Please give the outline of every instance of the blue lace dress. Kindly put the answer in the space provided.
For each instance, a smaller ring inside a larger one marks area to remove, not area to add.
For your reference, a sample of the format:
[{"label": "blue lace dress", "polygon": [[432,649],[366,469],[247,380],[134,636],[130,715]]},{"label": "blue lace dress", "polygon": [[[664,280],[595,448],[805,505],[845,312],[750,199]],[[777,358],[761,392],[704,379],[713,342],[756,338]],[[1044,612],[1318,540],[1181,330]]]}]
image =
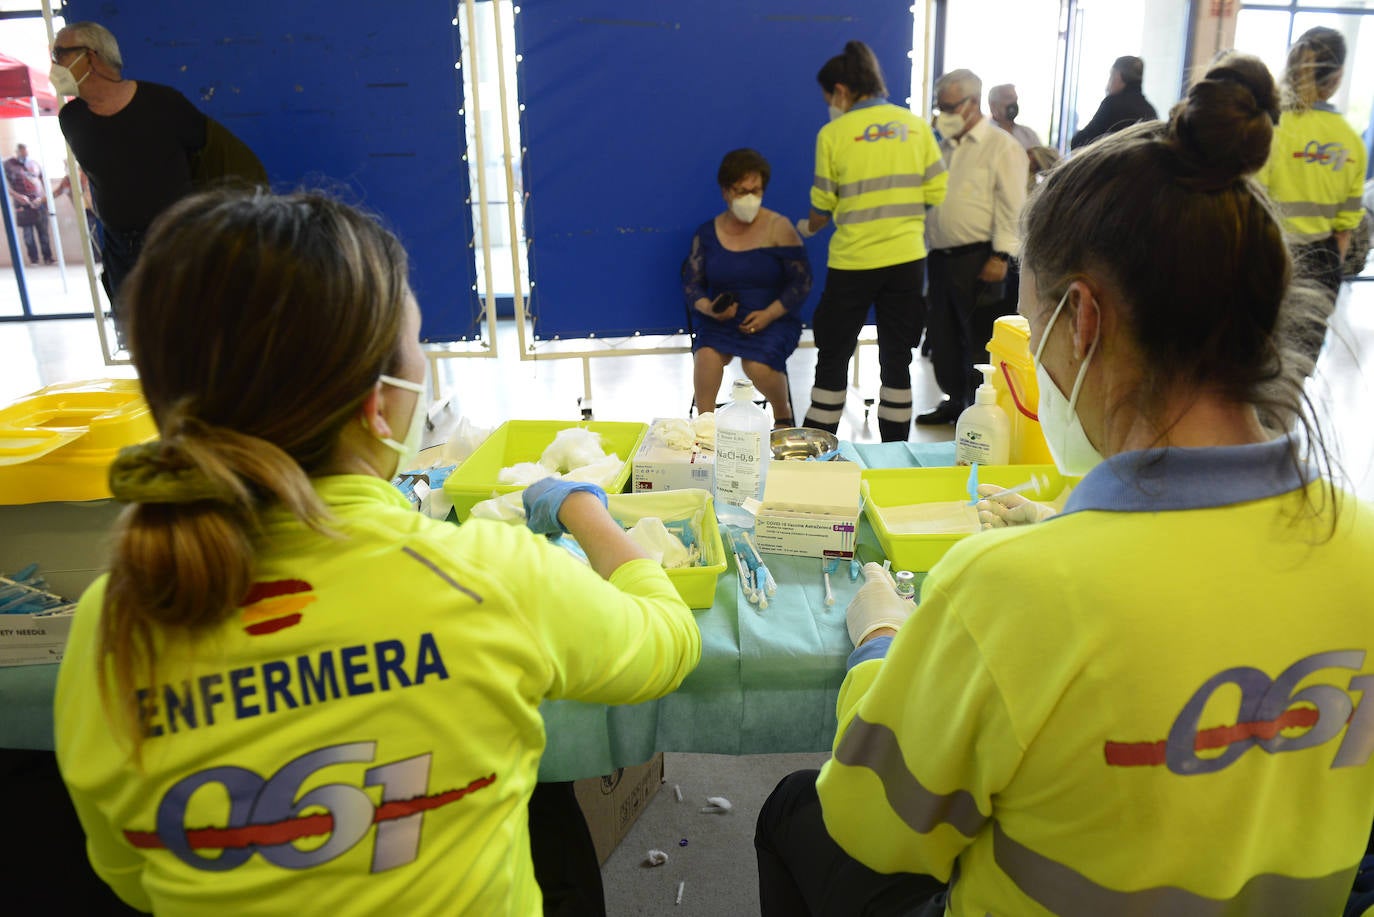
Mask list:
[{"label": "blue lace dress", "polygon": [[[763,247],[746,251],[730,251],[720,243],[713,219],[703,224],[694,236],[691,252],[682,269],[683,289],[694,330],[693,351],[710,346],[721,353],[760,362],[782,372],[786,360],[798,345],[802,325],[799,312],[811,288],[812,277],[804,246]],[[740,304],[734,317],[724,322],[695,311],[693,304],[700,298],[712,299],[723,292],[734,293]],[[788,311],[757,334],[744,334],[739,323],[752,312],[766,308],[777,299]]]}]

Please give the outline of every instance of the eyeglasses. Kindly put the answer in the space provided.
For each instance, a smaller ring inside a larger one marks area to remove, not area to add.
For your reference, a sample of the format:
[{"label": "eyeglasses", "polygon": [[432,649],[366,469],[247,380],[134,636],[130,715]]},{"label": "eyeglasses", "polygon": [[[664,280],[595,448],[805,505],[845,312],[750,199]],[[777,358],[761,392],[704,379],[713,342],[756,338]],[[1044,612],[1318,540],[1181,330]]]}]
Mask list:
[{"label": "eyeglasses", "polygon": [[966,96],[955,102],[951,103],[943,103],[936,99],[935,104],[936,110],[943,113],[953,113],[974,96]]},{"label": "eyeglasses", "polygon": [[758,186],[746,187],[735,186],[728,189],[732,196],[740,197],[754,194],[759,195],[763,195],[763,187],[759,184]]},{"label": "eyeglasses", "polygon": [[63,56],[81,51],[89,51],[90,49],[85,46],[55,46],[52,47],[51,59],[53,63],[60,63]]}]

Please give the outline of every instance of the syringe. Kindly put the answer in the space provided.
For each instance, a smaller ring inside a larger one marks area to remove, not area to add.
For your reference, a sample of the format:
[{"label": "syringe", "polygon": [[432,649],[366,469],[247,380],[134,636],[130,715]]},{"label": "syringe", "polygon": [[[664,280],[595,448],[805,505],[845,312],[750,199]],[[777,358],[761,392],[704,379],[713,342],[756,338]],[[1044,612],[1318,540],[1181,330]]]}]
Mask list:
[{"label": "syringe", "polygon": [[979,500],[991,500],[1024,492],[1030,490],[1039,491],[1047,487],[1049,482],[1047,476],[1036,474],[1026,481],[992,494],[980,496]]}]

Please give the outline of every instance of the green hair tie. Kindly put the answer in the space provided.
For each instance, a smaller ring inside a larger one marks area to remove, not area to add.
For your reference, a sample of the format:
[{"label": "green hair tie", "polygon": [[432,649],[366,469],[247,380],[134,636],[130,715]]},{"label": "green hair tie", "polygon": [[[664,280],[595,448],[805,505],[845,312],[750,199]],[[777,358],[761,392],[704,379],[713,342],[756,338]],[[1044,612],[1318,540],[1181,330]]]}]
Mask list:
[{"label": "green hair tie", "polygon": [[122,502],[145,504],[181,504],[208,501],[234,504],[239,501],[231,486],[214,480],[190,460],[181,449],[164,441],[154,441],[121,449],[109,470],[109,486],[114,498]]}]

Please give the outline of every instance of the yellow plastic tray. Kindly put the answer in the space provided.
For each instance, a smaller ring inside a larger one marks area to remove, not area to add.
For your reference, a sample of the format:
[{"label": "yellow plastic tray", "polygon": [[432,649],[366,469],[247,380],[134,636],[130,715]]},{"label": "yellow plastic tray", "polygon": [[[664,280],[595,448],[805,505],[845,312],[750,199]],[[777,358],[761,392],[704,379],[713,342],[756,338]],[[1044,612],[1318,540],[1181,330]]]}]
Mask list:
[{"label": "yellow plastic tray", "polygon": [[[911,535],[891,533],[884,516],[884,509],[913,504],[969,500],[967,486],[970,470],[967,466],[894,469],[872,469],[862,472],[861,491],[865,513],[893,569],[926,572],[956,543],[970,535],[964,534]],[[1041,475],[1049,481],[1042,492],[1024,492],[1025,497],[1042,502],[1054,502],[1079,479],[1061,475],[1054,465],[1007,465],[1003,466],[979,466],[979,483],[1011,487],[1030,480],[1033,475]]]},{"label": "yellow plastic tray", "polygon": [[458,522],[467,520],[473,506],[486,499],[523,489],[521,485],[500,484],[498,478],[501,469],[522,462],[536,462],[561,430],[577,427],[600,433],[602,450],[619,455],[624,465],[607,489],[608,493],[624,491],[630,479],[634,458],[648,429],[648,423],[511,420],[499,426],[445,482],[444,489],[453,504]]},{"label": "yellow plastic tray", "polygon": [[108,379],[51,385],[0,409],[0,505],[17,505],[43,502],[96,500],[110,498],[107,479],[109,467],[121,447],[154,439],[158,433],[137,381]]},{"label": "yellow plastic tray", "polygon": [[712,608],[718,578],[727,568],[724,546],[714,509],[712,494],[703,489],[680,489],[673,491],[608,495],[608,507],[613,517],[627,527],[648,516],[655,516],[667,522],[687,517],[703,509],[701,547],[704,565],[665,571],[685,603],[692,609]]}]

